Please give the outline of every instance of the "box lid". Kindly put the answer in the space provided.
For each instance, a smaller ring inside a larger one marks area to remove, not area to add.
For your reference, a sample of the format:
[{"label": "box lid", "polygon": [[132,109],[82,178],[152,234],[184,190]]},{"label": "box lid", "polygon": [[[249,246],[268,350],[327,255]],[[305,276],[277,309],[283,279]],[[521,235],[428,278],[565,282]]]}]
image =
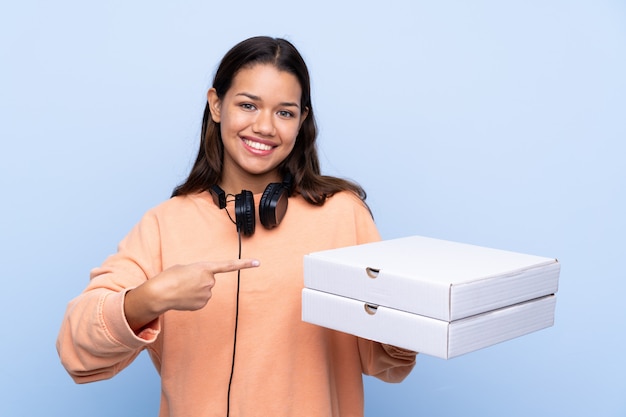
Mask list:
[{"label": "box lid", "polygon": [[304,257],[304,281],[305,287],[442,320],[451,321],[543,296],[556,293],[560,266],[556,259],[419,236],[402,238],[312,253]]}]

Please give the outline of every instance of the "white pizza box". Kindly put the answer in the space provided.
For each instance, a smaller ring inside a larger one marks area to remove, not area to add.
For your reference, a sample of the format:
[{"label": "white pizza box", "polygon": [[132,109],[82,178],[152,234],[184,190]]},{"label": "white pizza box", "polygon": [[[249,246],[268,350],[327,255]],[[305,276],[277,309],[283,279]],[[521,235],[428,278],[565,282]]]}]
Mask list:
[{"label": "white pizza box", "polygon": [[546,296],[449,322],[382,306],[377,306],[353,299],[306,288],[302,292],[303,300],[302,317],[304,321],[332,329],[444,359],[448,359],[480,349],[548,327],[553,325],[556,298],[553,294]]},{"label": "white pizza box", "polygon": [[395,239],[311,253],[304,256],[304,286],[307,288],[405,312],[448,322],[557,293],[560,264],[556,259],[419,236]]}]

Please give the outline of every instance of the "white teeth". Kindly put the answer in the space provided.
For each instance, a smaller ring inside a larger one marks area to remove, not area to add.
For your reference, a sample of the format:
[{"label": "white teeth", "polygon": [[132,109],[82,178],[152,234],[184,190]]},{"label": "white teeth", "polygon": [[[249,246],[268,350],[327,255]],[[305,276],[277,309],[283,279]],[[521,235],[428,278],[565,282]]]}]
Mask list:
[{"label": "white teeth", "polygon": [[244,142],[246,145],[255,149],[260,150],[267,151],[272,149],[272,146],[271,146],[257,142],[252,141],[245,139]]}]

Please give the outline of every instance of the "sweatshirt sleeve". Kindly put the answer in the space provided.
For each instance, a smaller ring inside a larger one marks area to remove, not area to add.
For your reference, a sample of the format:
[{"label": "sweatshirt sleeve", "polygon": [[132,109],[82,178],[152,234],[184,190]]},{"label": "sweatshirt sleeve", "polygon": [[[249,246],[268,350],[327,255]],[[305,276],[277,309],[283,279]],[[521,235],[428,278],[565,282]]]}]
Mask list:
[{"label": "sweatshirt sleeve", "polygon": [[[414,367],[417,353],[412,351],[385,344],[380,343],[362,338],[358,338],[358,346],[361,359],[361,365],[364,374],[376,377],[386,382],[400,382],[405,379]],[[369,210],[356,209],[355,214],[355,223],[357,235],[357,243],[362,244],[381,240],[381,238]]]},{"label": "sweatshirt sleeve", "polygon": [[411,371],[415,365],[415,361],[417,353],[412,351],[403,349],[393,346],[359,338],[358,342],[361,359],[361,364],[364,374],[373,376],[386,382],[397,383],[403,381]]},{"label": "sweatshirt sleeve", "polygon": [[61,326],[56,345],[61,362],[72,378],[78,383],[90,382],[110,378],[129,365],[146,346],[155,341],[160,331],[160,318],[145,326],[139,333],[132,332],[124,314],[124,298],[127,292],[141,284],[159,272],[161,268],[158,223],[155,216],[148,214],[131,231],[120,244],[117,253],[107,258],[101,266],[92,270],[90,282],[84,292],[70,302],[67,307]]}]

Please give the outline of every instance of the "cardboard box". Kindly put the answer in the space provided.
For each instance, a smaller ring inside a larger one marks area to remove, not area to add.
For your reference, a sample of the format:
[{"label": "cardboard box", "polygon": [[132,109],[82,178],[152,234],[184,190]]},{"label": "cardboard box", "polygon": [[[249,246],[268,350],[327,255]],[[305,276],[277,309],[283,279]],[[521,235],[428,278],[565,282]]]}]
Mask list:
[{"label": "cardboard box", "polygon": [[444,358],[450,358],[547,327],[553,324],[560,265],[556,259],[542,257],[417,236],[312,253],[304,257],[303,320],[309,322],[370,339]]}]

